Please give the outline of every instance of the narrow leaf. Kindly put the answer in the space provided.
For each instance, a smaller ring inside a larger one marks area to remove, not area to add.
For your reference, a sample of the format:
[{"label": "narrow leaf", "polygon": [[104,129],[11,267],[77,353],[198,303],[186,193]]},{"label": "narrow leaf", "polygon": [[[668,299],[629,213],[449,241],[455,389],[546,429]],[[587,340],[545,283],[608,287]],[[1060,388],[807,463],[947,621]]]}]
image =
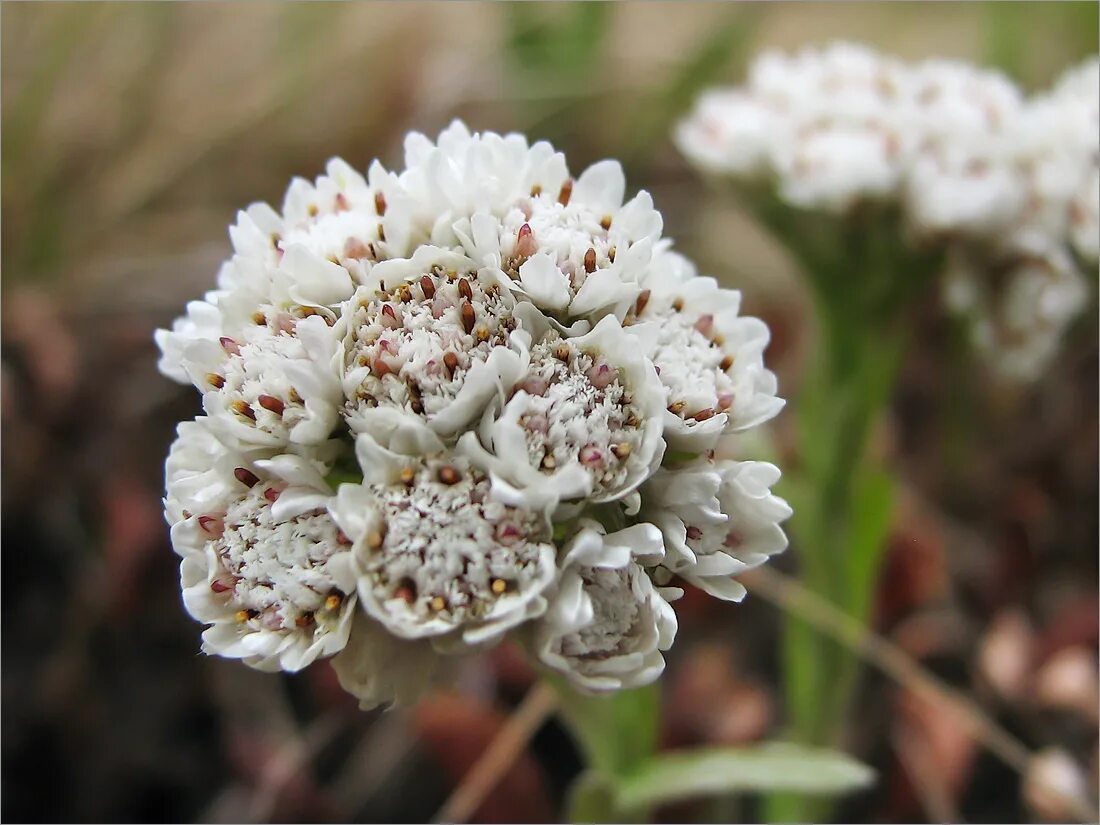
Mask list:
[{"label": "narrow leaf", "polygon": [[736,749],[708,749],[660,755],[643,764],[636,772],[620,780],[617,787],[619,809],[649,806],[694,797],[765,791],[794,791],[808,794],[837,795],[865,788],[875,780],[872,769],[843,753],[785,743],[773,743],[750,748]]}]

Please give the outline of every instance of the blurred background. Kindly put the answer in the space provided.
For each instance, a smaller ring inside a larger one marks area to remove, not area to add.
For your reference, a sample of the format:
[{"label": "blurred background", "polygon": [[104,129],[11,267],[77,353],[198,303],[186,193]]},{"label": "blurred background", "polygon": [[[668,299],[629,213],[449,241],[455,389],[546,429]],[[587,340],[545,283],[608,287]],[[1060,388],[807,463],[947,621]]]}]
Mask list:
[{"label": "blurred background", "polygon": [[[258,199],[279,205],[291,176],[315,177],[334,154],[362,169],[375,157],[399,169],[402,137],[411,128],[433,135],[457,115],[475,129],[513,130],[553,141],[576,171],[605,156],[623,160],[630,187],[651,190],[670,237],[707,272],[744,291],[746,312],[764,317],[774,332],[768,358],[794,405],[814,325],[793,264],[724,192],[702,184],[671,145],[669,128],[706,85],[741,82],[746,62],[761,50],[851,38],[910,60],[940,54],[998,66],[1033,91],[1098,49],[1095,3],[774,4],[281,4],[7,3],[2,7],[2,204],[3,644],[2,817],[12,821],[424,821],[434,813],[530,686],[533,674],[517,651],[505,646],[466,666],[454,691],[393,712],[359,712],[324,663],[295,676],[266,675],[198,654],[200,628],[184,614],[160,503],[163,463],[176,423],[200,412],[198,394],[157,375],[152,334],[212,284],[236,209]],[[960,690],[1035,751],[1057,745],[1074,757],[1096,795],[1097,753],[1097,318],[1093,307],[1071,330],[1053,367],[1034,386],[1006,388],[973,358],[935,295],[928,295],[890,414],[875,442],[902,487],[874,598],[874,628]],[[875,788],[843,800],[832,815],[847,821],[1068,819],[976,743],[950,716],[870,668],[864,670],[841,746],[879,770]],[[662,746],[749,743],[783,736],[785,720],[779,610],[751,594],[741,607],[689,595],[678,605],[681,627],[663,682]],[[476,814],[479,821],[547,821],[561,816],[560,797],[581,764],[564,730],[550,722]],[[753,799],[688,804],[660,812],[666,821],[753,821],[764,814]],[[777,464],[796,462],[788,412],[769,427]],[[797,573],[797,546],[774,566]]]}]

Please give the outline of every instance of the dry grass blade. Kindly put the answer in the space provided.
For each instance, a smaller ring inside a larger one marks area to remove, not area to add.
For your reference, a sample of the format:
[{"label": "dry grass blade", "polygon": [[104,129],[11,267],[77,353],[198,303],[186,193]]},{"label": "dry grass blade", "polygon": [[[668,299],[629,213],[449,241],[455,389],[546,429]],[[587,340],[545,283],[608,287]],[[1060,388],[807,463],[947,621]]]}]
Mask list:
[{"label": "dry grass blade", "polygon": [[546,682],[538,682],[529,691],[496,738],[466,774],[458,787],[433,818],[434,822],[462,823],[468,820],[513,764],[515,759],[557,706],[557,695]]}]

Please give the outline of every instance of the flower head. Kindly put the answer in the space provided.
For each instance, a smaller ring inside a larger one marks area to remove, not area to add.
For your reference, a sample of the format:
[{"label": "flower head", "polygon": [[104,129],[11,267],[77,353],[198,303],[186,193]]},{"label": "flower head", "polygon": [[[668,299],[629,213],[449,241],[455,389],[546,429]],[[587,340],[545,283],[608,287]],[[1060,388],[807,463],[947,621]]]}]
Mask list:
[{"label": "flower head", "polygon": [[[954,305],[966,304],[965,295],[1014,284],[1001,301],[1021,306],[1042,291],[1045,297],[1031,319],[1039,327],[1029,340],[1043,345],[1000,347],[1018,336],[994,335],[990,326],[974,330],[986,353],[1004,361],[1002,374],[1035,375],[1054,352],[1060,332],[1083,305],[1084,292],[1070,254],[1090,264],[1097,259],[1100,239],[1100,64],[1095,57],[1070,70],[1048,92],[1027,98],[1005,75],[957,61],[930,59],[908,65],[854,44],[836,43],[821,49],[808,48],[794,54],[767,51],[754,62],[743,87],[706,91],[675,133],[681,150],[700,169],[743,181],[755,197],[768,188],[797,215],[812,210],[865,222],[852,225],[873,238],[866,217],[880,214],[897,223],[888,237],[908,239],[912,248],[900,252],[918,260],[936,250],[954,261],[964,257],[971,286],[962,286],[959,266],[955,268]],[[1043,259],[1044,276],[1031,267],[1015,268],[1021,277],[1003,278],[1023,249],[1028,260]],[[1021,370],[1021,356],[1034,364]],[[898,258],[897,272],[910,271]]]},{"label": "flower head", "polygon": [[[703,455],[726,433],[761,423],[779,410],[774,376],[762,366],[768,328],[739,314],[739,295],[703,278],[661,238],[663,222],[648,193],[628,197],[621,167],[606,160],[573,177],[559,152],[516,135],[475,134],[456,122],[433,141],[415,133],[406,140],[406,169],[394,174],[374,163],[365,177],[336,160],[316,182],[292,181],[281,212],[260,204],[247,208],[230,231],[234,250],[212,290],[169,330],[158,331],[162,372],[201,390],[206,417],[182,425],[166,465],[166,506],[188,611],[207,626],[203,649],[266,669],[294,670],[330,655],[341,683],[365,705],[410,700],[447,673],[446,658],[484,648],[513,632],[545,666],[564,672],[582,689],[606,690],[643,684],[659,675],[675,629],[671,590],[653,583],[675,569],[705,587],[740,566],[707,564],[698,548],[699,569],[666,565],[665,509],[644,506],[670,445]],[[737,496],[715,494],[714,508],[739,507]]]}]

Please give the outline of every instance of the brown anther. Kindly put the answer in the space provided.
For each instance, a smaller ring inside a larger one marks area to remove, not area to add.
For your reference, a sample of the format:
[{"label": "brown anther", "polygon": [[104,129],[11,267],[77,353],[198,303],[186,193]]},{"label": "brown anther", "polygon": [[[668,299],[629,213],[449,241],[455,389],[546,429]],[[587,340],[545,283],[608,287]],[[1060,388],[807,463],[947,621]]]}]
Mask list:
[{"label": "brown anther", "polygon": [[458,282],[458,289],[459,295],[469,301],[473,299],[472,290],[468,279],[464,278],[460,278]]},{"label": "brown anther", "polygon": [[236,400],[230,403],[230,407],[234,412],[253,421],[257,420],[255,412],[249,404],[242,400]]},{"label": "brown anther", "polygon": [[532,255],[537,251],[537,244],[533,235],[533,231],[528,223],[524,223],[518,231],[515,249],[515,254],[520,258],[526,259]]},{"label": "brown anther", "polygon": [[572,178],[568,178],[563,184],[560,190],[558,198],[559,203],[563,205],[568,205],[572,193],[574,182]]},{"label": "brown anther", "polygon": [[557,345],[554,350],[554,357],[563,362],[569,362],[571,351],[569,346],[563,342]]},{"label": "brown anther", "polygon": [[447,371],[450,378],[453,378],[458,367],[458,356],[453,352],[446,352],[443,357],[443,363]]},{"label": "brown anther", "polygon": [[407,303],[411,300],[411,291],[408,285],[402,284],[395,289],[395,296],[400,302]]},{"label": "brown anther", "polygon": [[430,300],[434,297],[436,290],[435,284],[429,275],[425,275],[420,278],[419,283],[425,298]]},{"label": "brown anther", "polygon": [[608,258],[611,263],[614,263],[615,259],[616,259],[617,249],[615,246],[611,246],[608,251]]},{"label": "brown anther", "polygon": [[720,335],[716,335],[711,338],[711,344],[717,347],[721,347],[725,345],[725,340],[724,336]]},{"label": "brown anther", "polygon": [[641,315],[648,304],[651,294],[651,290],[645,289],[639,294],[635,304],[635,314],[639,316]]},{"label": "brown anther", "polygon": [[601,220],[600,224],[602,229],[605,231],[609,231],[612,224],[612,217],[609,215],[605,215]]},{"label": "brown anther", "polygon": [[206,382],[216,389],[220,389],[224,386],[225,380],[223,376],[209,372],[205,377]]},{"label": "brown anther", "polygon": [[499,578],[494,578],[491,583],[491,589],[494,594],[501,595],[505,593],[508,588],[508,584],[506,580]]},{"label": "brown anther", "polygon": [[336,211],[345,211],[349,209],[349,204],[345,195],[341,191],[335,195],[335,207]]},{"label": "brown anther", "polygon": [[417,383],[411,378],[406,378],[407,391],[409,396],[410,409],[417,414],[422,414],[424,410],[420,389]]},{"label": "brown anther", "polygon": [[394,592],[394,597],[401,599],[408,604],[413,603],[416,599],[417,595],[415,583],[409,579],[403,579]]},{"label": "brown anther", "polygon": [[379,191],[374,194],[374,199],[376,214],[381,217],[385,214],[387,205],[383,192]]},{"label": "brown anther", "polygon": [[719,365],[719,367],[722,371],[726,371],[732,367],[734,360],[734,356],[731,354],[727,354],[722,360]]},{"label": "brown anther", "polygon": [[462,304],[460,311],[460,318],[464,329],[467,334],[471,333],[476,323],[476,314],[472,304],[468,302]]},{"label": "brown anther", "polygon": [[701,422],[712,418],[716,413],[713,408],[706,408],[690,416],[695,420]]},{"label": "brown anther", "polygon": [[631,454],[632,449],[630,444],[626,442],[611,445],[611,451],[617,459],[624,460]]},{"label": "brown anther", "polygon": [[229,591],[233,589],[233,585],[218,579],[213,579],[210,584],[210,589],[215,593],[221,594]]},{"label": "brown anther", "polygon": [[432,598],[429,604],[431,610],[438,612],[444,610],[446,607],[446,600],[441,596],[437,595]]},{"label": "brown anther", "polygon": [[530,193],[532,197],[538,197],[542,192],[542,186],[536,183],[532,188]]},{"label": "brown anther", "polygon": [[474,332],[475,339],[480,343],[486,342],[490,336],[489,329],[484,325],[478,325]]},{"label": "brown anther", "polygon": [[224,524],[221,519],[213,516],[204,515],[198,517],[198,523],[201,529],[207,532],[216,534],[224,531]]},{"label": "brown anther", "polygon": [[363,354],[358,357],[357,361],[358,365],[364,367],[369,366],[370,360],[367,355]]},{"label": "brown anther", "polygon": [[385,234],[384,225],[380,222],[377,227],[377,233],[379,241],[385,242]]},{"label": "brown anther", "polygon": [[442,483],[448,485],[453,485],[457,483],[461,480],[461,475],[457,469],[449,465],[445,465],[440,467],[437,473],[438,480]]},{"label": "brown anther", "polygon": [[625,425],[632,428],[636,428],[640,425],[640,421],[637,416],[633,414],[628,415],[625,421]]},{"label": "brown anther", "polygon": [[238,467],[234,469],[234,476],[238,481],[248,487],[252,487],[259,481],[259,477],[247,469],[242,467]]},{"label": "brown anther", "polygon": [[381,549],[384,539],[384,534],[379,530],[372,530],[366,534],[366,543],[368,547],[373,550]]},{"label": "brown anther", "polygon": [[390,318],[393,322],[397,321],[396,313],[392,305],[388,304],[384,304],[381,309],[382,314]]},{"label": "brown anther", "polygon": [[393,372],[392,368],[380,357],[374,360],[371,370],[374,375],[380,379]]},{"label": "brown anther", "polygon": [[586,273],[591,273],[595,271],[596,267],[596,253],[594,248],[589,248],[584,256],[583,263]]},{"label": "brown anther", "polygon": [[672,303],[672,307],[675,311],[679,312],[683,310],[684,306],[684,300],[678,296]]},{"label": "brown anther", "polygon": [[237,621],[242,623],[254,618],[258,615],[258,611],[251,609],[243,609],[236,612],[235,617]]},{"label": "brown anther", "polygon": [[308,215],[312,218],[316,217],[319,213],[319,209],[317,205],[311,204],[307,210]]},{"label": "brown anther", "polygon": [[314,618],[313,614],[309,612],[304,612],[295,619],[295,626],[302,629],[312,626],[314,622]]},{"label": "brown anther", "polygon": [[267,320],[266,315],[262,312],[257,311],[251,315],[251,319],[254,324],[261,326],[266,324]]},{"label": "brown anther", "polygon": [[240,355],[240,348],[238,343],[234,339],[227,337],[221,337],[219,341],[224,351],[231,355]]},{"label": "brown anther", "polygon": [[337,543],[343,546],[349,546],[353,544],[350,538],[341,530],[337,530],[336,535],[336,539]]},{"label": "brown anther", "polygon": [[282,416],[285,408],[284,402],[280,399],[270,395],[261,395],[256,399],[260,406],[278,416]]},{"label": "brown anther", "polygon": [[281,495],[281,491],[276,488],[272,487],[266,489],[263,494],[265,499],[270,502],[273,503],[277,501]]},{"label": "brown anther", "polygon": [[324,609],[331,611],[337,610],[341,605],[343,601],[342,596],[336,593],[333,593],[326,597],[324,604]]},{"label": "brown anther", "polygon": [[412,484],[415,474],[414,470],[410,467],[405,466],[401,470],[399,476],[402,483],[408,486]]},{"label": "brown anther", "polygon": [[291,403],[302,403],[302,399],[296,390],[292,386],[288,393],[288,398]]},{"label": "brown anther", "polygon": [[686,406],[686,402],[682,401],[677,401],[669,405],[667,409],[672,413],[677,415],[681,413]]}]

